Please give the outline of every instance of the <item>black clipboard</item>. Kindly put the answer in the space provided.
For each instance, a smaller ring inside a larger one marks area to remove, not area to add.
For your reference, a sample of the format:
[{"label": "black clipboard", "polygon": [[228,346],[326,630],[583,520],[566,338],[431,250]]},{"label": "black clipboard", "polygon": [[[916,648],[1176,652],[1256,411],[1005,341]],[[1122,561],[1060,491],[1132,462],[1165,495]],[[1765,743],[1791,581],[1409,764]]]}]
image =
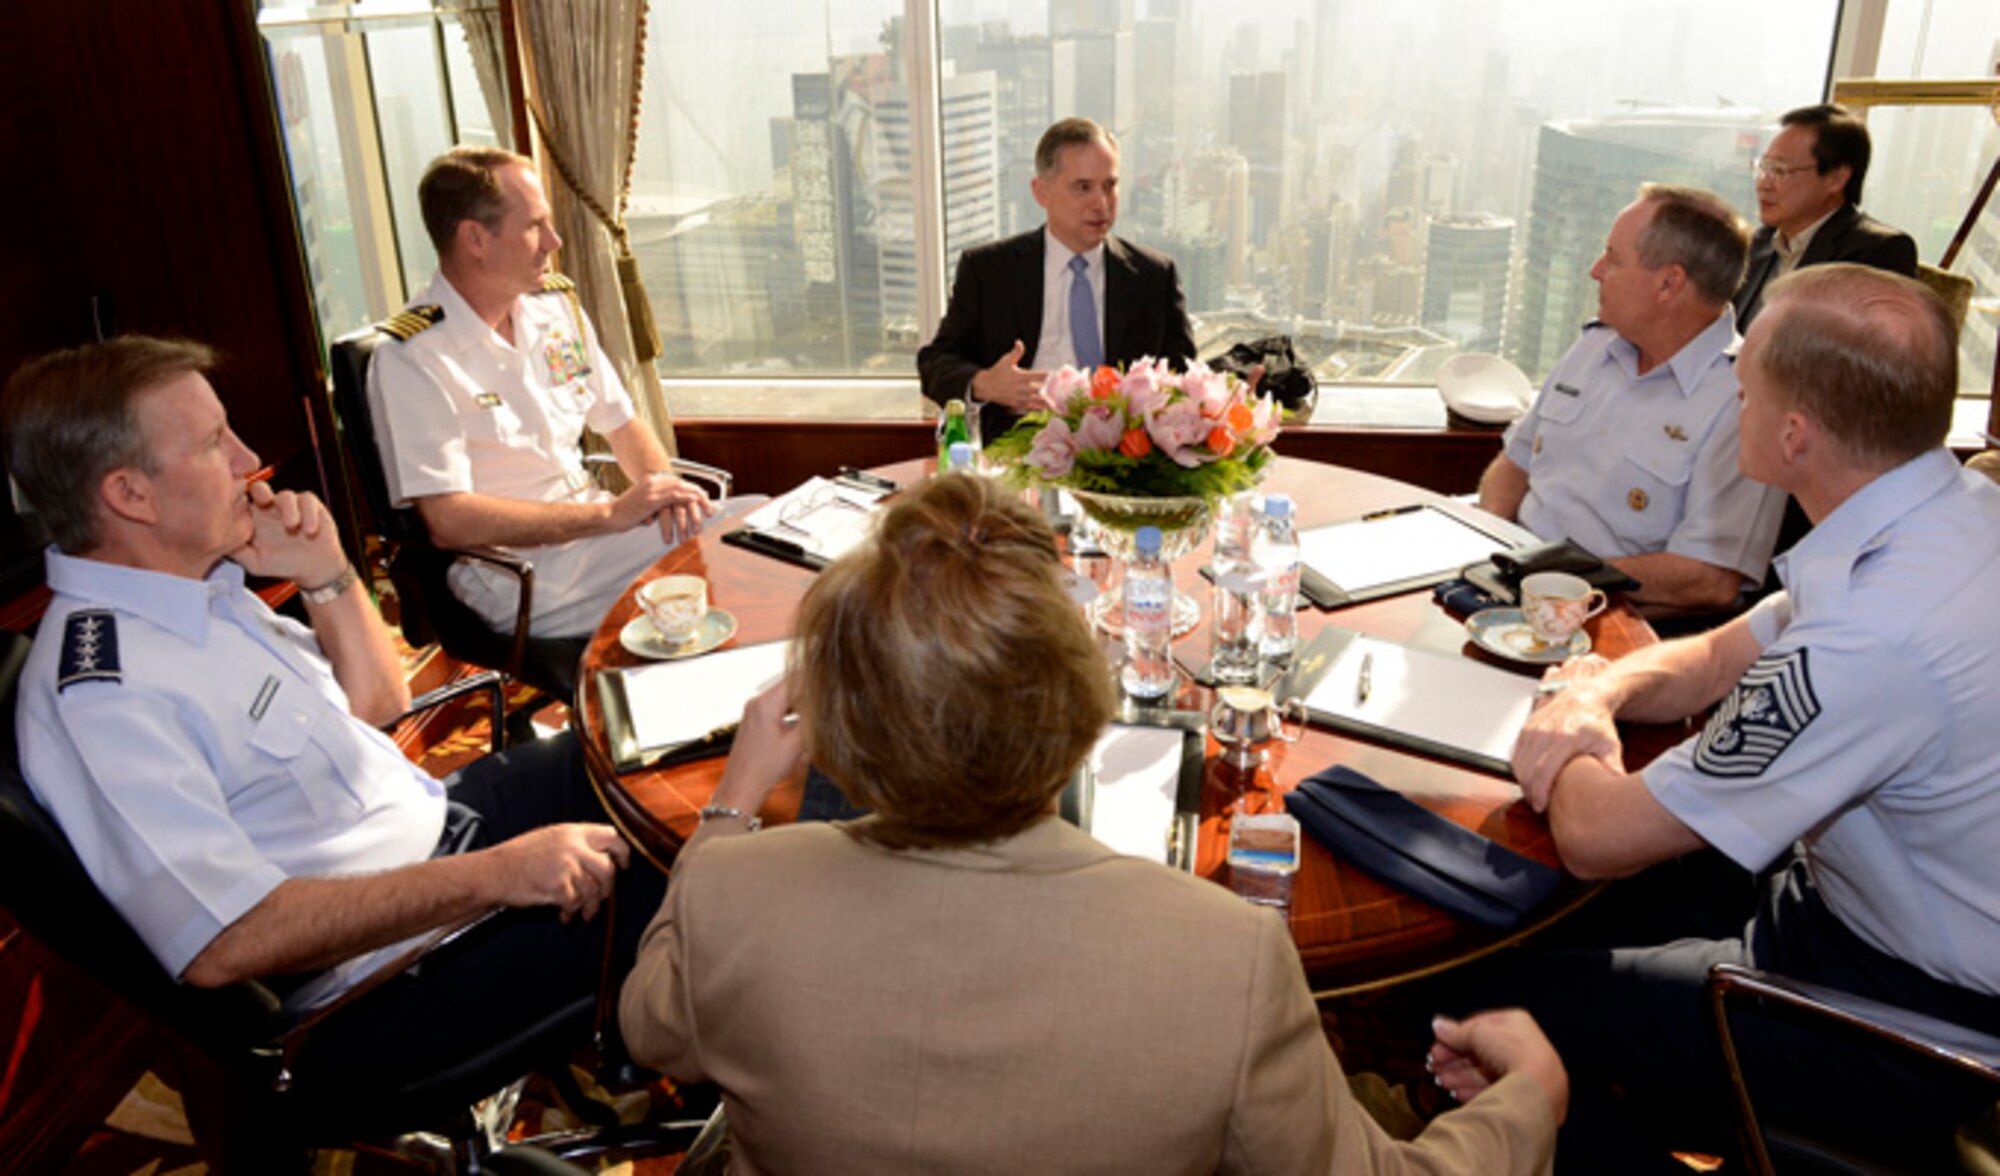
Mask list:
[{"label": "black clipboard", "polygon": [[[1389,582],[1350,589],[1301,564],[1300,594],[1322,610],[1330,610],[1430,587],[1459,575],[1463,564],[1455,562],[1433,572]],[[1514,537],[1499,534],[1457,513],[1428,502],[1372,512],[1325,526],[1337,526],[1392,518],[1424,510],[1433,511],[1454,523],[1493,541],[1496,550],[1515,550],[1529,544]]]},{"label": "black clipboard", "polygon": [[[1296,699],[1305,707],[1309,720],[1327,728],[1511,778],[1512,770],[1509,760],[1379,724],[1306,706],[1306,699],[1352,641],[1362,637],[1387,644],[1386,640],[1336,626],[1329,626],[1294,653],[1290,670],[1274,685],[1273,696],[1279,699]],[[1411,648],[1419,656],[1456,657],[1429,650]]]}]

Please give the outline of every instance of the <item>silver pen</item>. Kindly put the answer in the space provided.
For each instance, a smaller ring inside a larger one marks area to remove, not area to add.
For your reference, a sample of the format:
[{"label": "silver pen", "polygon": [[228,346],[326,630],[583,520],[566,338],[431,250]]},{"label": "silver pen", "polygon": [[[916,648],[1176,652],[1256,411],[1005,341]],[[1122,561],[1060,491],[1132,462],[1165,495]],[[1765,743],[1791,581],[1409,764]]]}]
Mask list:
[{"label": "silver pen", "polygon": [[1367,702],[1371,692],[1372,678],[1372,653],[1365,654],[1361,664],[1357,682],[1355,702],[1357,706]]}]

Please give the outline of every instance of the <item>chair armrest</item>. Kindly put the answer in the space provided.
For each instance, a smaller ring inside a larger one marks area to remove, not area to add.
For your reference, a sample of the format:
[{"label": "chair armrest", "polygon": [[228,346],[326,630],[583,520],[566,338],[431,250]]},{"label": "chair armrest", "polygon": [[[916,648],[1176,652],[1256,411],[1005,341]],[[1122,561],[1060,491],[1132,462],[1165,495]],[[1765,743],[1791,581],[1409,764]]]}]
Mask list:
[{"label": "chair armrest", "polygon": [[479,691],[487,692],[492,716],[490,752],[501,751],[506,717],[505,677],[496,670],[482,670],[413,698],[410,708],[381,726],[387,731],[409,719],[425,714],[461,697]]},{"label": "chair armrest", "polygon": [[1707,985],[1711,1009],[1738,1114],[1738,1124],[1752,1172],[1768,1175],[1776,1171],[1757,1116],[1731,1028],[1728,999],[1731,995],[1769,1001],[1847,1032],[1861,1034],[1991,1082],[2000,1083],[2000,1040],[1934,1017],[1840,991],[1733,964],[1721,963],[1710,968]]},{"label": "chair armrest", "polygon": [[[714,498],[728,498],[733,488],[733,473],[719,467],[685,458],[676,457],[671,459],[671,470],[683,478],[705,483],[715,488]],[[610,466],[617,469],[614,455],[601,453],[585,453],[582,460],[585,466]]]},{"label": "chair armrest", "polygon": [[672,458],[672,469],[682,477],[711,484],[717,489],[714,497],[718,499],[730,497],[733,487],[733,474],[722,468],[684,458]]},{"label": "chair armrest", "polygon": [[279,1043],[280,1065],[273,1086],[281,1091],[289,1086],[298,1055],[305,1046],[313,1029],[364,999],[377,988],[408,971],[422,960],[504,911],[505,907],[495,907],[423,935],[406,950],[392,957],[331,999],[301,1008],[285,1008],[285,1014],[292,1018]]},{"label": "chair armrest", "polygon": [[1739,965],[1717,964],[1710,971],[1709,984],[1717,1005],[1736,992],[1774,1001],[1819,1019],[1851,1028],[1943,1062],[2000,1080],[2000,1038],[1920,1012],[1823,986]]},{"label": "chair armrest", "polygon": [[446,548],[434,547],[440,554],[468,559],[494,568],[516,578],[519,584],[515,623],[511,634],[506,669],[510,676],[518,676],[526,651],[533,605],[534,571],[533,561],[513,552],[487,547]]}]

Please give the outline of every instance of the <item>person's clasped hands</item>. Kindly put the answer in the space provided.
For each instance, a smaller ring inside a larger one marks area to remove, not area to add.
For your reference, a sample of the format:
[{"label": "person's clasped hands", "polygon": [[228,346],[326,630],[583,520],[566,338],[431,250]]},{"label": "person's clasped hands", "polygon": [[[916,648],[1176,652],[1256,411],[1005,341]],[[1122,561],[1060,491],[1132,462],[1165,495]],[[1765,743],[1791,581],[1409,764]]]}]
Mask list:
[{"label": "person's clasped hands", "polygon": [[1617,772],[1623,774],[1622,745],[1615,723],[1616,699],[1603,687],[1608,660],[1593,654],[1569,660],[1545,673],[1543,692],[1516,742],[1511,759],[1514,775],[1534,811],[1546,811],[1556,780],[1566,765],[1579,756],[1595,757]]}]

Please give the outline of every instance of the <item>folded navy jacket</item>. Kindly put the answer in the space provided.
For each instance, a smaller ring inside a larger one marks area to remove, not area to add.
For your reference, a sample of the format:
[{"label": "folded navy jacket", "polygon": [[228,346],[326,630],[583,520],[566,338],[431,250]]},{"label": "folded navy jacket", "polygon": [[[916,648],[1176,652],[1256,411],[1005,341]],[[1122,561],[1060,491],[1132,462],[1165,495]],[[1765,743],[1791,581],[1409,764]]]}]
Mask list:
[{"label": "folded navy jacket", "polygon": [[1514,927],[1549,896],[1561,879],[1561,872],[1520,855],[1433,812],[1345,766],[1333,766],[1308,779],[1284,798],[1287,810],[1313,836],[1339,856],[1380,881],[1433,904],[1459,917],[1501,929]]}]

